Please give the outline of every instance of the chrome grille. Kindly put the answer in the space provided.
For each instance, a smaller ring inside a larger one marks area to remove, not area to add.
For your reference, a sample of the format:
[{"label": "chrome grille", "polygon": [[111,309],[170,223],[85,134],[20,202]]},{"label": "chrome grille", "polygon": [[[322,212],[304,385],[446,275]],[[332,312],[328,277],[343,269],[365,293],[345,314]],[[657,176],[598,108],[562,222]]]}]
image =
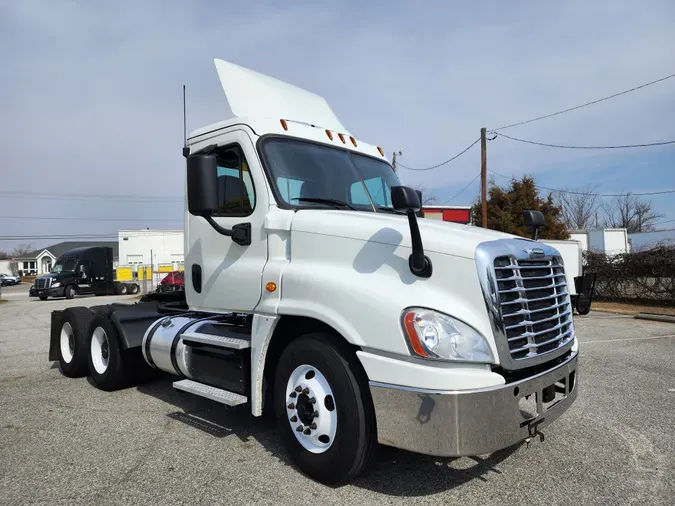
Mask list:
[{"label": "chrome grille", "polygon": [[559,252],[551,246],[524,239],[514,238],[484,242],[478,245],[475,255],[477,268],[486,307],[490,319],[500,363],[506,370],[515,370],[533,366],[553,360],[569,351],[574,341],[573,315],[562,258]]},{"label": "chrome grille", "polygon": [[495,278],[502,316],[503,329],[506,336],[511,357],[515,360],[528,358],[552,351],[567,343],[573,336],[572,313],[563,265],[558,258],[535,260],[521,260],[506,256],[494,259]]},{"label": "chrome grille", "polygon": [[38,278],[35,280],[35,284],[36,288],[49,288],[51,285],[52,278],[50,277],[48,278]]}]

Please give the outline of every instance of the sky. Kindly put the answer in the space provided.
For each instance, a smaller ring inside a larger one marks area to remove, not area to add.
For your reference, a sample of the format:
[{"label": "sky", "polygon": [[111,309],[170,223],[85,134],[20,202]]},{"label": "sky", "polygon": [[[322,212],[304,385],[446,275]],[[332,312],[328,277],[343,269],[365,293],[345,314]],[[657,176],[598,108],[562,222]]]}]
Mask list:
[{"label": "sky", "polygon": [[[402,149],[401,163],[413,169],[430,167],[453,156],[478,138],[481,127],[492,129],[584,103],[675,73],[675,3],[668,0],[630,1],[502,2],[493,0],[461,5],[455,2],[325,2],[125,1],[3,0],[0,9],[0,250],[10,250],[21,243],[40,248],[60,240],[38,238],[47,235],[118,234],[119,229],[147,228],[182,229],[184,171],[182,85],[187,85],[187,131],[232,117],[212,60],[219,57],[323,95],[355,138],[384,148],[388,155]],[[675,189],[675,145],[623,150],[573,150],[538,147],[498,137],[487,144],[488,169],[507,176],[533,175],[538,185],[574,189],[597,183],[599,193],[644,192]],[[617,145],[675,140],[675,78],[589,107],[503,131],[509,136],[549,143],[579,145]],[[471,205],[479,190],[479,179],[453,199],[480,172],[480,149],[477,145],[453,162],[430,171],[399,170],[404,184],[421,185],[446,204]],[[649,197],[656,211],[675,221],[675,194]],[[490,173],[503,186],[510,180]],[[10,236],[27,236],[21,240],[4,240]]]}]

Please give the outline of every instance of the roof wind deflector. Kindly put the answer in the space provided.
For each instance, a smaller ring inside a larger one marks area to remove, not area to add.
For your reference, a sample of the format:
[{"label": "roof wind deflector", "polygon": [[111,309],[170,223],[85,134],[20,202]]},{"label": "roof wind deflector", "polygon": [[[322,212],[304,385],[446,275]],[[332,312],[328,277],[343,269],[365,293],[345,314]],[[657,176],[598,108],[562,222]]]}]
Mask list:
[{"label": "roof wind deflector", "polygon": [[298,87],[274,78],[220,59],[214,59],[215,64],[223,90],[233,115],[240,117],[281,118],[322,126],[327,129],[344,132],[351,135],[334,113],[325,99],[318,95]]}]

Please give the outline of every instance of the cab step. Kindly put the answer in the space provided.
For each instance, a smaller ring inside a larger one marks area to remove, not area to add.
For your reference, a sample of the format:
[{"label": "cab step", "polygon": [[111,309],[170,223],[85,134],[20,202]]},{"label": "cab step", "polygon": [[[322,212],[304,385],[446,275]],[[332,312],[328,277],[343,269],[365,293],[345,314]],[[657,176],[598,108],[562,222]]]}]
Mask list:
[{"label": "cab step", "polygon": [[239,394],[215,387],[187,379],[172,383],[173,387],[179,390],[203,397],[230,406],[236,406],[247,403],[248,401],[247,397]]},{"label": "cab step", "polygon": [[239,350],[250,348],[250,341],[245,339],[240,338],[194,332],[195,333],[187,333],[182,335],[183,342],[187,344],[194,343],[199,343],[213,346],[222,347]]}]

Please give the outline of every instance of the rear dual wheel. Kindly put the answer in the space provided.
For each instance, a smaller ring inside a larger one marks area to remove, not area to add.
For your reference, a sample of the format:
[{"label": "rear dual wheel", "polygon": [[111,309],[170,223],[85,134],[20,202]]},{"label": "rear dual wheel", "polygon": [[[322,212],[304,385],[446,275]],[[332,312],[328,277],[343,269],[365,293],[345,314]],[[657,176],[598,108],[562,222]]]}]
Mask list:
[{"label": "rear dual wheel", "polygon": [[281,435],[292,458],[304,473],[325,484],[335,484],[348,481],[365,471],[373,460],[377,443],[374,409],[368,388],[367,380],[353,352],[326,333],[312,333],[297,338],[290,343],[281,355],[277,369],[274,392],[277,419]]},{"label": "rear dual wheel", "polygon": [[143,358],[140,348],[123,349],[118,333],[107,314],[103,312],[99,312],[92,321],[89,327],[87,346],[88,352],[87,358],[90,375],[97,388],[108,391],[113,391],[131,386],[136,383],[145,381],[151,377],[153,371]]},{"label": "rear dual wheel", "polygon": [[88,308],[82,307],[72,307],[64,310],[61,317],[61,325],[58,340],[57,352],[60,371],[66,376],[73,378],[86,376],[88,370],[87,361],[87,351],[86,347],[89,324],[92,318],[92,313]]}]

